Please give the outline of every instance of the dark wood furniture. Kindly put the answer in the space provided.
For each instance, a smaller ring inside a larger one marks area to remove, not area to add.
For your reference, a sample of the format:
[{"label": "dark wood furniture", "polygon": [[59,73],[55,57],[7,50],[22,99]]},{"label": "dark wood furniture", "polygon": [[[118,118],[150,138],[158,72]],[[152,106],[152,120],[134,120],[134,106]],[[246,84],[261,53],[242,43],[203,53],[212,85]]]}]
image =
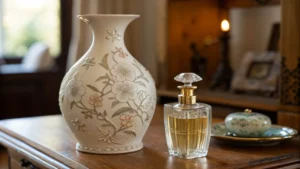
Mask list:
[{"label": "dark wood furniture", "polygon": [[280,96],[280,108],[278,114],[280,124],[287,125],[292,123],[295,125],[292,127],[300,129],[300,52],[299,48],[300,42],[300,18],[298,17],[300,14],[300,1],[296,0],[281,0],[281,12],[282,10],[281,19],[282,17],[280,28],[280,50],[282,58],[281,61],[281,67]]},{"label": "dark wood furniture", "polygon": [[18,72],[14,73],[10,72],[1,72],[0,77],[0,108],[1,106],[0,115],[0,119],[12,118],[33,116],[44,115],[59,113],[58,104],[58,91],[60,84],[60,78],[57,71],[52,72]]},{"label": "dark wood furniture", "polygon": [[0,167],[1,169],[8,168],[8,164],[9,166],[8,161],[8,154],[6,150],[6,149],[1,146],[0,147]]},{"label": "dark wood furniture", "polygon": [[[162,106],[157,106],[157,110],[149,128],[144,138],[144,147],[142,150],[132,153],[117,155],[99,155],[77,152],[75,149],[76,140],[63,120],[62,116],[58,115],[16,119],[0,121],[0,143],[8,149],[11,168],[21,168],[21,166],[33,166],[43,168],[98,168],[107,169],[111,168],[134,169],[144,168],[147,169],[168,168],[172,169],[193,168],[244,168],[248,167],[259,168],[278,168],[283,167],[296,168],[300,168],[300,138],[298,137],[285,143],[276,146],[262,147],[239,147],[222,144],[213,139],[211,141],[208,157],[189,160],[185,160],[169,156],[168,153],[164,133]],[[213,118],[213,123],[224,120],[219,118]]]}]

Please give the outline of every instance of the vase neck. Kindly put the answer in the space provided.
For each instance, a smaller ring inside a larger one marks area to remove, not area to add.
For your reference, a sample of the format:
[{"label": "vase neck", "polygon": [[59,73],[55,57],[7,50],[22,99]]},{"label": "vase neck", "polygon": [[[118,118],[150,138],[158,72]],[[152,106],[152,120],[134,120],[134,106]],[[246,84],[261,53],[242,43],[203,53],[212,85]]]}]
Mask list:
[{"label": "vase neck", "polygon": [[92,30],[93,34],[93,40],[92,47],[96,44],[104,45],[106,44],[111,45],[112,43],[116,45],[124,45],[124,35],[126,28],[130,22],[134,20],[135,18],[140,17],[137,15],[79,15],[78,18],[82,20],[86,23],[89,24]]}]

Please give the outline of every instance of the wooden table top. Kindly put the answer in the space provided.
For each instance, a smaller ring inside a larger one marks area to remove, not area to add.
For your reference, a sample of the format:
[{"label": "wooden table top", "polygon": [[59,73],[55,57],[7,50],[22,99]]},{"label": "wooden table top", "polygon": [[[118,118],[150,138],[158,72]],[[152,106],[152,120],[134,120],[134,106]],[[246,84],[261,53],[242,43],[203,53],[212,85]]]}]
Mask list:
[{"label": "wooden table top", "polygon": [[[61,115],[26,118],[0,121],[0,136],[7,135],[21,141],[52,158],[72,168],[99,168],[106,169],[111,168],[134,169],[144,168],[147,169],[159,169],[166,168],[171,169],[213,168],[239,168],[252,167],[257,168],[274,167],[292,165],[300,167],[300,140],[299,136],[292,140],[275,146],[261,147],[240,147],[223,144],[212,138],[207,157],[199,158],[190,160],[186,160],[169,156],[166,143],[163,122],[163,110],[162,106],[157,106],[157,110],[143,141],[145,147],[141,150],[136,152],[118,155],[98,155],[78,152],[75,148],[76,141]],[[219,122],[224,119],[219,119],[213,118],[213,122]]]}]

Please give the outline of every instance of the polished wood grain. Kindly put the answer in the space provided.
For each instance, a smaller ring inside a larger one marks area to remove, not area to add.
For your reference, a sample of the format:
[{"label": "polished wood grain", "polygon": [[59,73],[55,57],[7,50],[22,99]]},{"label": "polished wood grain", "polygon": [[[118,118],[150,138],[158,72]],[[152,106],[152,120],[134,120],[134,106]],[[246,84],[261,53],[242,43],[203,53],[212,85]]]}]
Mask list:
[{"label": "polished wood grain", "polygon": [[300,95],[300,87],[299,83],[300,75],[299,69],[300,69],[300,17],[300,0],[281,0],[281,14],[280,47],[280,51],[282,56],[281,63],[281,71],[280,96],[281,94],[280,103],[280,110],[278,114],[278,120],[279,124],[285,124],[291,126],[295,128],[300,129]]},{"label": "polished wood grain", "polygon": [[282,11],[281,15],[282,19],[280,38],[281,45],[280,50],[282,56],[287,58],[286,59],[286,65],[289,70],[292,70],[298,67],[298,61],[300,57],[300,47],[299,49],[300,43],[300,17],[299,19],[300,11],[300,1],[298,0],[282,0],[281,3],[282,9],[281,7]]},{"label": "polished wood grain", "polygon": [[46,168],[50,169],[55,168],[64,169],[68,169],[69,167],[62,163],[57,161],[43,153],[37,150],[23,142],[10,136],[9,135],[2,132],[0,132],[0,144],[1,144],[6,147],[7,150],[10,158],[9,159],[10,165],[15,167],[11,167],[12,169],[17,168],[21,168],[24,163],[28,163],[28,162],[37,168]]},{"label": "polished wood grain", "polygon": [[286,126],[292,127],[298,130],[299,132],[300,130],[300,113],[290,112],[283,111],[279,111],[277,117],[278,115],[277,120],[278,118],[278,124]]},{"label": "polished wood grain", "polygon": [[203,47],[204,43],[208,39],[217,40],[221,32],[220,25],[222,19],[219,15],[219,5],[218,0],[203,0],[199,1],[191,0],[182,0],[180,1],[168,1],[168,8],[167,13],[168,23],[167,30],[168,34],[167,45],[167,57],[166,59],[167,75],[166,85],[168,88],[176,86],[177,82],[173,79],[177,74],[190,71],[191,57],[193,54],[190,48],[190,43],[195,43],[199,50],[203,48],[200,52],[201,55],[207,59],[206,72],[207,77],[204,77],[204,80],[208,80],[216,70],[218,63],[220,59],[219,54],[219,44],[212,45],[208,47]]},{"label": "polished wood grain", "polygon": [[8,155],[7,151],[4,147],[0,146],[0,169],[3,169],[8,168]]},{"label": "polished wood grain", "polygon": [[[133,169],[143,168],[147,169],[168,168],[172,169],[195,168],[232,168],[259,167],[262,165],[265,167],[275,167],[279,165],[283,166],[300,164],[300,137],[277,146],[263,147],[241,147],[222,144],[216,140],[212,139],[207,157],[188,160],[168,156],[163,123],[163,110],[162,106],[157,106],[157,110],[149,128],[143,140],[144,148],[138,152],[116,155],[98,155],[78,152],[75,148],[76,140],[66,125],[63,118],[59,115],[8,120],[1,121],[0,124],[1,137],[7,140],[14,140],[11,143],[21,147],[27,151],[47,162],[47,157],[64,164],[72,168],[99,168],[108,169],[112,168]],[[24,146],[18,144],[25,144],[37,150],[38,152],[34,152]],[[214,123],[222,121],[224,119],[217,118],[213,118]],[[39,152],[44,154],[44,156],[40,155],[35,155]]]}]

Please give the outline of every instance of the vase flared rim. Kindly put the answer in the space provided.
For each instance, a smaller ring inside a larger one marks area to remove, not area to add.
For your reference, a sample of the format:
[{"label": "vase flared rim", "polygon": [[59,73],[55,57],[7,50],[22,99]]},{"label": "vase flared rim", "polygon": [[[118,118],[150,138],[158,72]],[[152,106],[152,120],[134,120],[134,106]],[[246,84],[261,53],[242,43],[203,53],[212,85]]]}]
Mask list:
[{"label": "vase flared rim", "polygon": [[133,14],[80,14],[82,15],[77,15],[78,18],[83,17],[83,18],[87,17],[91,18],[89,17],[136,17],[136,18],[140,16],[141,15]]}]

